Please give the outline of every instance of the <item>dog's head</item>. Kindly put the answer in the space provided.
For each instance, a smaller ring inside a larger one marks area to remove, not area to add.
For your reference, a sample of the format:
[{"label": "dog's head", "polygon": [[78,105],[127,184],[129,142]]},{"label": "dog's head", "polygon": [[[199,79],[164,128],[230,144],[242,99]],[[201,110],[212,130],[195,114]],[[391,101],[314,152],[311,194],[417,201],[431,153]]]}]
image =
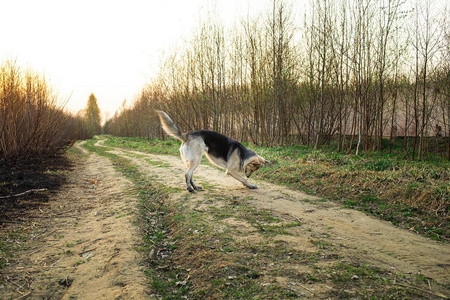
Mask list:
[{"label": "dog's head", "polygon": [[257,156],[247,160],[249,161],[245,164],[244,169],[245,174],[247,177],[248,178],[256,171],[262,167],[262,166],[267,164],[270,163],[270,162],[259,156]]}]

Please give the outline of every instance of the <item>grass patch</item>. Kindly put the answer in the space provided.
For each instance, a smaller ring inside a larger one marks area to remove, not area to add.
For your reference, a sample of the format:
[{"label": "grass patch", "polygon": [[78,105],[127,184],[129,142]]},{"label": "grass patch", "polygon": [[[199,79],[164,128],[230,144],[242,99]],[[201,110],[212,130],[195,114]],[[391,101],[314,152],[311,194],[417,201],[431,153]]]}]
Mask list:
[{"label": "grass patch", "polygon": [[[393,154],[382,154],[375,152],[362,156],[348,155],[325,149],[319,150],[304,146],[276,147],[269,148],[250,145],[249,147],[273,163],[257,171],[253,178],[262,179],[338,202],[347,207],[365,211],[377,217],[391,222],[396,225],[438,240],[450,240],[450,162],[432,158],[422,161],[416,161],[404,160]],[[178,155],[179,142],[172,139],[162,141],[157,139],[149,140],[141,138],[124,138],[108,136],[109,138],[105,145],[137,150],[150,153]]]},{"label": "grass patch", "polygon": [[[0,236],[0,270],[7,267],[10,260],[14,259],[17,252],[24,250],[28,247],[25,243],[29,237],[29,233],[24,230],[25,229],[20,227],[10,231]],[[0,278],[0,284],[2,281],[1,276]]]},{"label": "grass patch", "polygon": [[90,151],[105,156],[111,160],[115,168],[134,183],[133,194],[140,198],[140,210],[139,223],[143,230],[143,244],[139,249],[147,259],[146,261],[147,265],[146,273],[149,277],[150,285],[155,293],[164,299],[179,299],[185,295],[187,288],[186,284],[181,284],[178,278],[182,277],[183,271],[167,265],[167,261],[170,256],[176,247],[175,242],[170,239],[170,230],[166,215],[169,214],[170,208],[165,201],[167,197],[167,191],[159,185],[151,185],[152,181],[145,177],[146,175],[140,172],[138,166],[134,164],[129,160],[108,152],[112,149],[105,147],[98,147],[94,146],[96,140],[88,140],[84,147]]},{"label": "grass patch", "polygon": [[[205,210],[189,209],[183,206],[184,201],[172,203],[166,201],[168,194],[178,192],[165,188],[160,184],[153,186],[131,161],[109,153],[107,148],[94,147],[95,141],[87,141],[86,148],[111,159],[115,167],[133,182],[138,196],[141,200],[141,225],[144,231],[144,245],[141,250],[148,259],[147,273],[153,291],[162,299],[179,299],[186,296],[195,299],[211,298],[230,299],[264,298],[297,297],[296,293],[287,288],[277,285],[264,286],[260,284],[264,274],[263,267],[266,263],[259,259],[255,260],[255,255],[262,255],[265,260],[289,260],[294,254],[274,243],[263,242],[251,245],[236,240],[229,225],[223,225],[222,221],[229,216],[254,225],[255,232],[276,234],[282,229],[287,229],[301,225],[297,223],[283,224],[281,219],[272,216],[269,211],[257,210],[245,204],[243,199],[225,198],[221,195],[212,195],[209,200],[211,209]],[[227,203],[222,208],[213,205],[219,201]]]},{"label": "grass patch", "polygon": [[[402,280],[402,275],[357,264],[346,264],[341,262],[339,246],[333,244],[324,239],[312,240],[307,251],[293,248],[282,239],[303,230],[308,231],[300,222],[294,222],[275,215],[272,211],[256,208],[251,205],[251,198],[228,197],[222,194],[209,193],[207,197],[199,201],[200,206],[191,206],[193,202],[192,195],[169,197],[180,190],[170,189],[160,183],[151,185],[158,180],[150,180],[129,160],[110,153],[108,148],[93,146],[94,142],[88,141],[85,147],[111,159],[116,168],[134,183],[133,195],[137,195],[141,200],[139,225],[144,233],[143,237],[144,243],[140,248],[146,258],[146,272],[149,277],[149,284],[158,299],[293,299],[305,297],[320,298],[369,298],[373,294],[377,298],[390,297],[397,298],[422,296],[414,287],[410,289],[394,284]],[[319,290],[305,289],[305,286],[314,287],[323,283],[332,289]],[[401,282],[411,282],[410,276]]]},{"label": "grass patch", "polygon": [[117,137],[107,135],[108,139],[105,143],[105,146],[116,147],[126,149],[131,149],[142,152],[149,153],[160,154],[179,155],[179,151],[180,143],[173,139],[168,139],[164,140],[154,139],[150,140],[138,137],[129,138]]},{"label": "grass patch", "polygon": [[[414,289],[414,285],[406,289],[404,285],[398,285],[397,282],[406,282],[403,276],[398,275],[383,269],[368,266],[359,264],[338,263],[327,271],[328,276],[330,281],[341,286],[342,288],[331,293],[331,297],[342,298],[375,299],[396,299],[415,298],[418,292]],[[373,289],[374,285],[379,288]]]},{"label": "grass patch", "polygon": [[311,148],[301,146],[273,148],[253,147],[256,152],[273,162],[256,173],[255,177],[287,186],[336,201],[348,207],[364,211],[397,225],[439,240],[450,240],[450,233],[449,211],[450,205],[450,162],[441,160],[411,161],[400,159],[394,155],[374,153],[363,157],[338,153],[326,150],[315,150]]}]

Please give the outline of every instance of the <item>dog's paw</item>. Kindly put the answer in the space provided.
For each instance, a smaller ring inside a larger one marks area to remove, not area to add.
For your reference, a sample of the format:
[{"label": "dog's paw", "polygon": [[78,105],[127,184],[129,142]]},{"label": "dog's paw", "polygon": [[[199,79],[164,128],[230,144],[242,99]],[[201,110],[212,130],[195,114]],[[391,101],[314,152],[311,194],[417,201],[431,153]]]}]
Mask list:
[{"label": "dog's paw", "polygon": [[202,190],[202,186],[197,186],[196,185],[195,190]]},{"label": "dog's paw", "polygon": [[252,184],[248,184],[247,187],[251,189],[256,189],[259,187],[256,185]]},{"label": "dog's paw", "polygon": [[190,193],[194,192],[194,189],[190,188],[192,187],[187,187],[187,189]]}]

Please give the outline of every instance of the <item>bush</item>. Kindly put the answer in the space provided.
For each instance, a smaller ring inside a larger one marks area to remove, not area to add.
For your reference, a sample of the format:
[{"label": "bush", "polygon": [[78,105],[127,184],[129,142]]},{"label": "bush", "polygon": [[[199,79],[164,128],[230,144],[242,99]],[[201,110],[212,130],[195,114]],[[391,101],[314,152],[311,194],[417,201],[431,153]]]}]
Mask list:
[{"label": "bush", "polygon": [[78,131],[75,117],[63,111],[62,107],[58,103],[58,97],[46,81],[44,77],[29,70],[24,72],[12,61],[8,60],[1,65],[0,74],[0,165],[7,163],[12,163],[38,156],[58,153],[64,150],[74,142]]}]

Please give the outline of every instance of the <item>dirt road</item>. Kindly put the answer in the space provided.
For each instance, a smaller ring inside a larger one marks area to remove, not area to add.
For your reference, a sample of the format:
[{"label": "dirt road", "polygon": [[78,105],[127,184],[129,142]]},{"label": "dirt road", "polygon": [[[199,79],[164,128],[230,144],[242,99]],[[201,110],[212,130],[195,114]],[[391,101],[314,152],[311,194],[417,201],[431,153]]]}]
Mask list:
[{"label": "dirt road", "polygon": [[[323,202],[320,198],[309,195],[280,186],[258,181],[258,190],[251,190],[244,187],[237,181],[226,175],[224,171],[209,165],[200,165],[196,172],[196,181],[201,185],[214,186],[213,193],[221,193],[229,198],[251,196],[251,202],[254,206],[268,209],[278,216],[283,216],[289,219],[300,220],[304,227],[308,228],[308,233],[287,238],[286,242],[296,249],[307,250],[311,247],[310,238],[324,238],[331,243],[340,245],[344,252],[344,259],[361,261],[367,264],[407,274],[421,274],[445,285],[450,285],[450,246],[440,243],[396,227],[389,223],[355,210],[345,209],[331,202]],[[169,156],[146,154],[132,151],[127,153],[116,149],[114,153],[130,159],[140,166],[142,171],[152,174],[156,174],[160,180],[170,187],[184,187],[184,164],[180,159]],[[197,193],[188,199],[193,203],[207,202],[209,191]],[[162,162],[164,167],[155,169],[155,165],[150,162]],[[250,224],[239,224],[243,228]]]},{"label": "dirt road", "polygon": [[[139,264],[141,260],[134,247],[141,243],[137,228],[133,223],[137,200],[127,193],[130,183],[115,170],[109,160],[92,153],[87,160],[77,167],[75,172],[71,174],[68,182],[47,206],[40,207],[32,223],[27,225],[33,228],[28,238],[31,248],[24,251],[20,258],[13,261],[12,272],[5,274],[6,280],[0,291],[0,299],[120,299],[145,299],[150,297],[145,292],[146,280]],[[82,148],[82,144],[78,144],[79,151],[88,152]]]},{"label": "dirt road", "polygon": [[[133,223],[137,200],[126,191],[131,184],[115,170],[107,158],[91,154],[85,163],[77,169],[52,205],[42,209],[45,219],[40,230],[33,237],[33,247],[22,255],[14,267],[21,270],[21,275],[9,279],[10,285],[0,289],[1,299],[12,299],[18,296],[34,298],[93,299],[144,299],[152,297],[139,265],[143,260],[134,248],[139,244],[139,230]],[[111,153],[130,160],[145,174],[164,185],[174,189],[170,196],[173,201],[182,201],[188,206],[206,210],[212,205],[218,205],[209,201],[213,194],[229,198],[244,199],[252,206],[270,211],[273,215],[286,220],[298,220],[303,225],[294,234],[277,236],[290,248],[305,251],[316,251],[317,247],[310,240],[319,240],[337,248],[341,261],[358,262],[404,274],[417,274],[430,278],[439,284],[438,288],[430,286],[431,295],[444,297],[448,291],[445,287],[450,285],[450,246],[440,243],[399,228],[358,211],[342,208],[331,202],[280,186],[258,181],[259,189],[253,190],[245,188],[237,181],[226,175],[224,171],[208,165],[200,165],[195,174],[196,182],[205,187],[205,191],[189,194],[184,189],[184,165],[178,157],[156,155],[111,148]],[[244,239],[250,244],[262,238],[255,233],[252,225],[241,221],[235,222],[230,218],[226,220],[233,229],[236,239]],[[302,295],[307,298],[315,296],[313,292],[328,288],[318,284],[302,290]],[[276,278],[280,284],[290,284],[282,278]],[[96,146],[101,147],[103,142],[99,141]]]}]

